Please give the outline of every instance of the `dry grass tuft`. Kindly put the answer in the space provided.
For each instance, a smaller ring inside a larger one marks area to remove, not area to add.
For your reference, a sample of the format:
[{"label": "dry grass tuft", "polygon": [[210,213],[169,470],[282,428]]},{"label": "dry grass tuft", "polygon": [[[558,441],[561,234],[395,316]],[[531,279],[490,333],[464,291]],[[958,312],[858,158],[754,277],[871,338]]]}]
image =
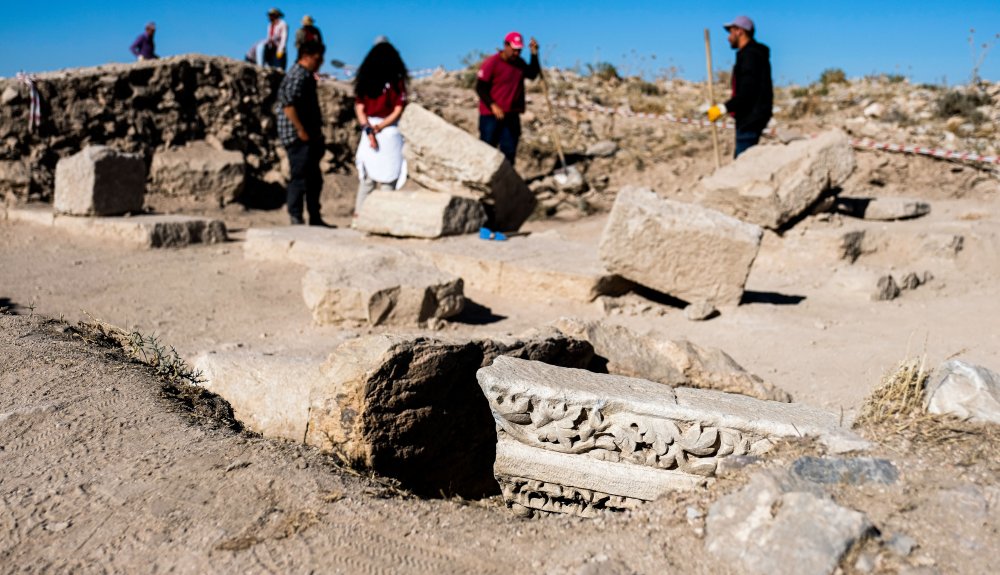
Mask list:
[{"label": "dry grass tuft", "polygon": [[865,401],[855,422],[855,427],[883,424],[905,425],[914,419],[926,415],[924,404],[924,390],[929,374],[926,368],[926,359],[911,358],[901,362],[896,369],[883,377],[881,384]]}]

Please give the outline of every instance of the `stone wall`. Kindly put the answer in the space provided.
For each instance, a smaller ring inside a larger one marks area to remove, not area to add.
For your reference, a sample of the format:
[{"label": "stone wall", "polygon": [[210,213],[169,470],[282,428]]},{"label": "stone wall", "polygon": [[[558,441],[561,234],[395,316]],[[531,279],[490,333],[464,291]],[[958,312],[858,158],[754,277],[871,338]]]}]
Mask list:
[{"label": "stone wall", "polygon": [[[160,60],[40,73],[35,78],[41,98],[41,126],[29,132],[30,99],[27,87],[13,78],[0,79],[0,181],[5,182],[4,191],[18,199],[52,200],[55,165],[59,159],[77,152],[88,144],[100,144],[143,155],[148,167],[156,150],[205,139],[217,147],[242,152],[247,163],[247,175],[256,179],[279,167],[275,121],[273,108],[283,72],[221,57],[185,55]],[[331,155],[330,168],[351,170],[354,144],[353,112],[349,85],[331,81],[322,81],[320,95],[326,121],[325,134]]]}]

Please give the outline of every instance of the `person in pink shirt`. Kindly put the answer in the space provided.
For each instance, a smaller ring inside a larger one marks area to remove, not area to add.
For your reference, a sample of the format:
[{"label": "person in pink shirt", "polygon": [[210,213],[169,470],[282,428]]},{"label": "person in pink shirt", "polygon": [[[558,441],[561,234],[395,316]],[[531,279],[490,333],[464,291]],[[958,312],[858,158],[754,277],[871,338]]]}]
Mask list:
[{"label": "person in pink shirt", "polygon": [[479,97],[479,108],[480,114],[479,127],[481,140],[499,149],[513,166],[521,132],[520,114],[525,111],[525,79],[536,79],[540,73],[537,41],[532,37],[529,44],[531,55],[530,63],[526,63],[520,55],[524,45],[522,34],[512,31],[505,37],[503,49],[484,61],[477,74],[476,91]]}]

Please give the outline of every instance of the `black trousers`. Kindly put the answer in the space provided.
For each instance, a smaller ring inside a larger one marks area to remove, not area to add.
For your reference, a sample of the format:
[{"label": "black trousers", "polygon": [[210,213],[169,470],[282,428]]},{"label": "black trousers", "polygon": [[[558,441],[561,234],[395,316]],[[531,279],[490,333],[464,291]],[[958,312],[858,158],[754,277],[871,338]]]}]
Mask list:
[{"label": "black trousers", "polygon": [[291,218],[303,219],[303,199],[311,221],[320,221],[320,196],[323,185],[323,179],[320,167],[320,162],[325,152],[325,146],[322,140],[311,140],[305,143],[298,139],[286,147],[290,167],[291,177],[287,187],[287,209]]},{"label": "black trousers", "polygon": [[480,139],[494,147],[498,147],[513,167],[515,163],[516,153],[521,133],[520,115],[516,113],[507,113],[503,120],[499,120],[493,115],[480,115],[479,123]]}]

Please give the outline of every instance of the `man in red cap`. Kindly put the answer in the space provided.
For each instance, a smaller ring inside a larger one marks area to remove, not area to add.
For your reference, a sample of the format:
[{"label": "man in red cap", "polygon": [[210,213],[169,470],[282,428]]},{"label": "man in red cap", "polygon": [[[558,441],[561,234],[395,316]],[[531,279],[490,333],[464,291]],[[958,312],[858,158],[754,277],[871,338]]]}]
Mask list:
[{"label": "man in red cap", "polygon": [[522,34],[512,31],[505,37],[503,49],[485,60],[477,74],[476,91],[480,99],[479,107],[480,113],[479,127],[481,140],[500,149],[510,163],[514,164],[519,138],[521,133],[520,114],[525,111],[525,94],[524,79],[536,79],[539,75],[538,42],[532,37],[529,44],[531,55],[530,63],[525,63],[520,55],[524,45]]},{"label": "man in red cap", "polygon": [[728,113],[735,117],[736,127],[736,141],[734,157],[738,157],[744,151],[757,144],[772,115],[773,99],[773,89],[768,47],[754,40],[755,27],[751,19],[745,16],[739,16],[723,26],[729,34],[728,40],[732,48],[737,50],[736,60],[732,73],[732,97],[723,104],[711,107],[708,111],[708,119],[713,122]]}]

